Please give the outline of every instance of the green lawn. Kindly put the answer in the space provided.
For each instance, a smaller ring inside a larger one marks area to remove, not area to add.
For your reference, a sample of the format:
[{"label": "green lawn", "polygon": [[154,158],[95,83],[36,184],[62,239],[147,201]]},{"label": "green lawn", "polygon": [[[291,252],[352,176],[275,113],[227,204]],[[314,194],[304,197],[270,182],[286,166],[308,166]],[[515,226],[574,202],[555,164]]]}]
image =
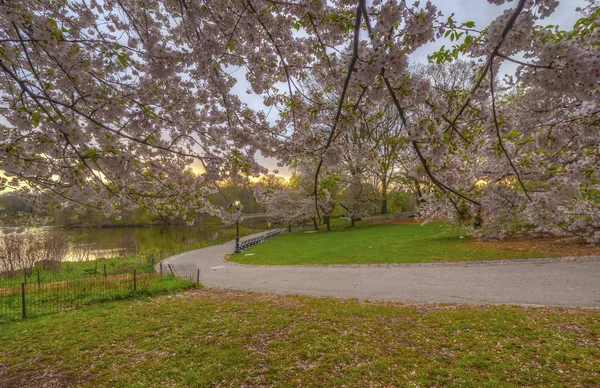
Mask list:
[{"label": "green lawn", "polygon": [[244,264],[274,265],[329,264],[415,263],[442,261],[485,260],[498,259],[547,257],[547,253],[508,249],[498,250],[472,244],[472,240],[465,237],[465,232],[452,227],[447,223],[430,223],[422,226],[418,224],[371,224],[363,223],[354,228],[343,227],[327,232],[322,230],[315,233],[308,233],[301,231],[282,235],[272,239],[265,243],[257,245],[240,254],[231,256],[230,260]]},{"label": "green lawn", "polygon": [[0,380],[3,386],[196,386],[200,387],[231,386],[325,387],[330,386],[365,387],[385,386],[538,387],[596,387],[600,377],[600,314],[599,310],[536,308],[414,305],[228,292],[202,289],[175,296],[156,297],[144,300],[111,302],[68,312],[25,321],[0,324]]}]

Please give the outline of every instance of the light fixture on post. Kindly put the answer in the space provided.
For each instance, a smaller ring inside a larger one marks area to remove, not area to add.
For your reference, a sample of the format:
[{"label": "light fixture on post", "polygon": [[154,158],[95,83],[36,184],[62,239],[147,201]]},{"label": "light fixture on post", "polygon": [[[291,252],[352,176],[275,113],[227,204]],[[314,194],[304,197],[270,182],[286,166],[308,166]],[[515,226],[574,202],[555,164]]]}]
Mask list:
[{"label": "light fixture on post", "polygon": [[[237,218],[236,221],[236,243],[234,253],[241,253],[242,251],[240,247],[239,240],[239,218]],[[236,212],[239,210],[240,202],[241,201],[237,200],[234,203]]]}]

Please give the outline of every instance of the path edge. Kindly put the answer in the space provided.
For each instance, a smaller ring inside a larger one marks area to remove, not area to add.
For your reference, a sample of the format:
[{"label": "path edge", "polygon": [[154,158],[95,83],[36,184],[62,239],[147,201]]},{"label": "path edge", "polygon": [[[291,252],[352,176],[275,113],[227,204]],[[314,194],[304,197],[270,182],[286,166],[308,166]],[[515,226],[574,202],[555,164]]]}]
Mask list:
[{"label": "path edge", "polygon": [[357,268],[388,267],[440,267],[461,266],[484,265],[499,265],[522,264],[545,264],[556,263],[600,261],[600,256],[575,256],[551,258],[512,259],[500,259],[461,261],[452,262],[446,261],[423,263],[390,263],[368,264],[314,264],[292,265],[277,265],[255,264],[242,264],[227,259],[234,254],[233,252],[223,256],[222,261],[230,265],[253,268],[265,267],[284,268],[316,268],[320,267],[327,268]]}]

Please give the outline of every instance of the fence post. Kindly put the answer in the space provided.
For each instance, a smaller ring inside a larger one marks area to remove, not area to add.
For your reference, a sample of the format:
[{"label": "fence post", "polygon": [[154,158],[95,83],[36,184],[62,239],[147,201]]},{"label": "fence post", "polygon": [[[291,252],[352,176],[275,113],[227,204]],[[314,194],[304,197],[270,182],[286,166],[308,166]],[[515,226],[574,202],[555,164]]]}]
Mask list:
[{"label": "fence post", "polygon": [[26,305],[25,286],[25,282],[23,282],[22,285],[22,318],[26,318]]},{"label": "fence post", "polygon": [[200,279],[200,270],[198,267],[197,272],[197,284],[200,284],[199,277]]},{"label": "fence post", "polygon": [[40,271],[38,268],[37,273],[37,278],[38,288],[39,288],[41,283],[40,280]]},{"label": "fence post", "polygon": [[136,291],[137,289],[136,273],[136,269],[134,269],[133,272],[133,290]]},{"label": "fence post", "polygon": [[106,264],[103,265],[104,273],[104,278],[107,279],[107,275]]},{"label": "fence post", "polygon": [[162,261],[158,264],[160,264],[160,274],[162,277],[163,273],[163,265]]}]

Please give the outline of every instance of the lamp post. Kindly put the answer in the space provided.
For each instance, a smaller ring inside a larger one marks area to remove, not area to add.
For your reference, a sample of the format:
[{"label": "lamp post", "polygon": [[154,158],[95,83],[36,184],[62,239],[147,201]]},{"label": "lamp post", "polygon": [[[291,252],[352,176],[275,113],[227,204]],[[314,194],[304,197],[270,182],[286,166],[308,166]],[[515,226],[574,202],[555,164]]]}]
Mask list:
[{"label": "lamp post", "polygon": [[[236,219],[236,243],[234,253],[241,253],[242,251],[240,247],[239,240],[239,219]],[[236,211],[239,209],[240,202],[239,201],[235,201]]]}]

